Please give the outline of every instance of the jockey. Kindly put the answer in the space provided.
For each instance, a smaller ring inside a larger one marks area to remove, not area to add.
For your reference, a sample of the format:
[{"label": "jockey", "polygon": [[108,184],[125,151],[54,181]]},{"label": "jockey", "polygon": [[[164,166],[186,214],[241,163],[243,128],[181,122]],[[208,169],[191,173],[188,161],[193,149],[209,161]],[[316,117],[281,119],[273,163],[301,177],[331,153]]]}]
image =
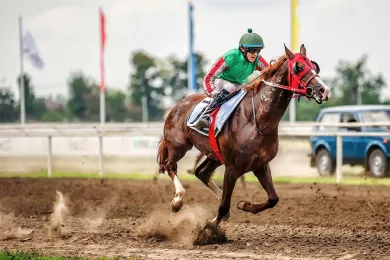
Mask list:
[{"label": "jockey", "polygon": [[[248,83],[260,76],[260,71],[270,65],[260,56],[260,52],[264,47],[263,39],[257,34],[252,32],[252,29],[249,28],[247,33],[242,36],[239,42],[239,47],[231,50],[219,57],[210,70],[206,74],[204,78],[203,84],[206,95],[213,98],[212,102],[208,106],[209,109],[224,99],[228,95],[232,93],[239,88],[239,87]],[[206,112],[199,120],[195,126],[199,129],[209,127],[209,113]]]}]

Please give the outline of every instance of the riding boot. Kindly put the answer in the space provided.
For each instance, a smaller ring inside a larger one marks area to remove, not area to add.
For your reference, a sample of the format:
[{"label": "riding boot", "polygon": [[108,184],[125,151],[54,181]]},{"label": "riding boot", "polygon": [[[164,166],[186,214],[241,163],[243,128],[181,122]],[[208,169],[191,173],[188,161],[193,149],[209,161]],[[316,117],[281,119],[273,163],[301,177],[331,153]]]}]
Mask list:
[{"label": "riding boot", "polygon": [[215,100],[214,98],[207,107],[206,110],[206,111],[198,121],[195,126],[197,129],[201,130],[203,128],[208,128],[210,125],[210,114],[212,110],[209,108],[212,108],[217,102],[216,98]]},{"label": "riding boot", "polygon": [[229,95],[230,94],[227,90],[223,89],[222,90],[222,91],[213,95],[213,98],[209,105],[207,106],[206,111],[198,121],[195,126],[197,129],[208,128],[210,125],[210,114],[214,109],[214,107],[217,107],[219,103],[223,102],[225,97]]}]

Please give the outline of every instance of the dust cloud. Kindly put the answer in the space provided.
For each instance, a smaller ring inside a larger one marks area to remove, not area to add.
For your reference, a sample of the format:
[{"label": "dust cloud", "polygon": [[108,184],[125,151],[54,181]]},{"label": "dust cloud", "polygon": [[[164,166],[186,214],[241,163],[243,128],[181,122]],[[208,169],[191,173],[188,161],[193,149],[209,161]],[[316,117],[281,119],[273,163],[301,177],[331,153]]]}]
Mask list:
[{"label": "dust cloud", "polygon": [[16,219],[14,213],[11,213],[5,214],[0,204],[0,235],[0,240],[20,239],[24,241],[30,240],[31,239],[30,235],[32,234],[33,230],[20,227],[16,222]]},{"label": "dust cloud", "polygon": [[206,227],[208,220],[212,218],[213,214],[198,205],[191,205],[191,207],[184,206],[178,213],[166,212],[168,210],[154,210],[138,228],[138,236],[157,242],[164,241],[171,241],[190,245],[216,243],[224,242],[227,240],[224,232],[220,228],[214,229]]},{"label": "dust cloud", "polygon": [[52,236],[52,232],[56,232],[59,234],[61,233],[61,229],[64,225],[65,218],[69,215],[69,211],[65,202],[64,196],[61,192],[57,190],[56,193],[56,199],[53,206],[53,211],[49,219],[49,227],[48,225],[49,231],[49,236]]}]

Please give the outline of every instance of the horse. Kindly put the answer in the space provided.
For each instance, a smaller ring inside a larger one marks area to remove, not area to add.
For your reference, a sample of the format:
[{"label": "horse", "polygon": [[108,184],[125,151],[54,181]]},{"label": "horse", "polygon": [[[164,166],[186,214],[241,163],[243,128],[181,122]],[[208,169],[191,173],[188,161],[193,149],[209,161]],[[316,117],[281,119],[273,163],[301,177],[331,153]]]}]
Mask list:
[{"label": "horse", "polygon": [[[187,173],[194,175],[198,164],[200,161],[200,160],[206,155],[200,152],[197,156],[196,155],[195,162],[193,168],[187,170]],[[243,188],[246,188],[245,179],[245,178],[243,174],[240,178]],[[213,171],[210,176],[211,177],[213,175],[214,171]]]},{"label": "horse", "polygon": [[[194,146],[208,157],[195,169],[195,175],[212,191],[219,201],[219,207],[216,216],[208,223],[213,227],[218,227],[222,220],[227,221],[230,215],[231,198],[237,179],[246,173],[252,171],[267,194],[268,200],[262,203],[257,203],[244,200],[239,201],[236,206],[240,210],[256,214],[276,206],[279,198],[274,187],[269,163],[276,155],[278,151],[278,129],[279,123],[289,104],[294,93],[310,99],[314,99],[319,105],[328,100],[329,89],[319,76],[319,67],[317,63],[309,59],[306,54],[306,48],[303,43],[300,47],[300,52],[295,54],[284,45],[284,54],[276,60],[272,61],[270,66],[264,69],[259,78],[243,87],[247,92],[224,125],[216,139],[219,145],[220,154],[224,160],[222,162],[212,148],[207,136],[203,136],[186,125],[186,121],[194,107],[204,99],[205,95],[195,94],[185,97],[172,108],[167,117],[164,124],[163,135],[160,140],[157,153],[157,162],[159,166],[159,173],[167,172],[172,180],[175,190],[175,194],[170,204],[172,212],[177,212],[182,208],[185,191],[177,175],[177,162]],[[222,191],[210,177],[212,172],[223,163],[225,163],[225,170]]]}]

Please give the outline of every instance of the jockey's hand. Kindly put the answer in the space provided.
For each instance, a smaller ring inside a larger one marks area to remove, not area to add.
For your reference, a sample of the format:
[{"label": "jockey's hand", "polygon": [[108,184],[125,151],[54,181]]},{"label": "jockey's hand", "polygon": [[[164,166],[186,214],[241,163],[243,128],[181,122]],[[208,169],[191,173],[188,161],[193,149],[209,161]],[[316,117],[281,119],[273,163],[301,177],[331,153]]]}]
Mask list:
[{"label": "jockey's hand", "polygon": [[254,72],[248,76],[246,80],[247,83],[250,83],[261,75],[261,72],[258,70],[254,70],[256,71],[252,71]]}]

